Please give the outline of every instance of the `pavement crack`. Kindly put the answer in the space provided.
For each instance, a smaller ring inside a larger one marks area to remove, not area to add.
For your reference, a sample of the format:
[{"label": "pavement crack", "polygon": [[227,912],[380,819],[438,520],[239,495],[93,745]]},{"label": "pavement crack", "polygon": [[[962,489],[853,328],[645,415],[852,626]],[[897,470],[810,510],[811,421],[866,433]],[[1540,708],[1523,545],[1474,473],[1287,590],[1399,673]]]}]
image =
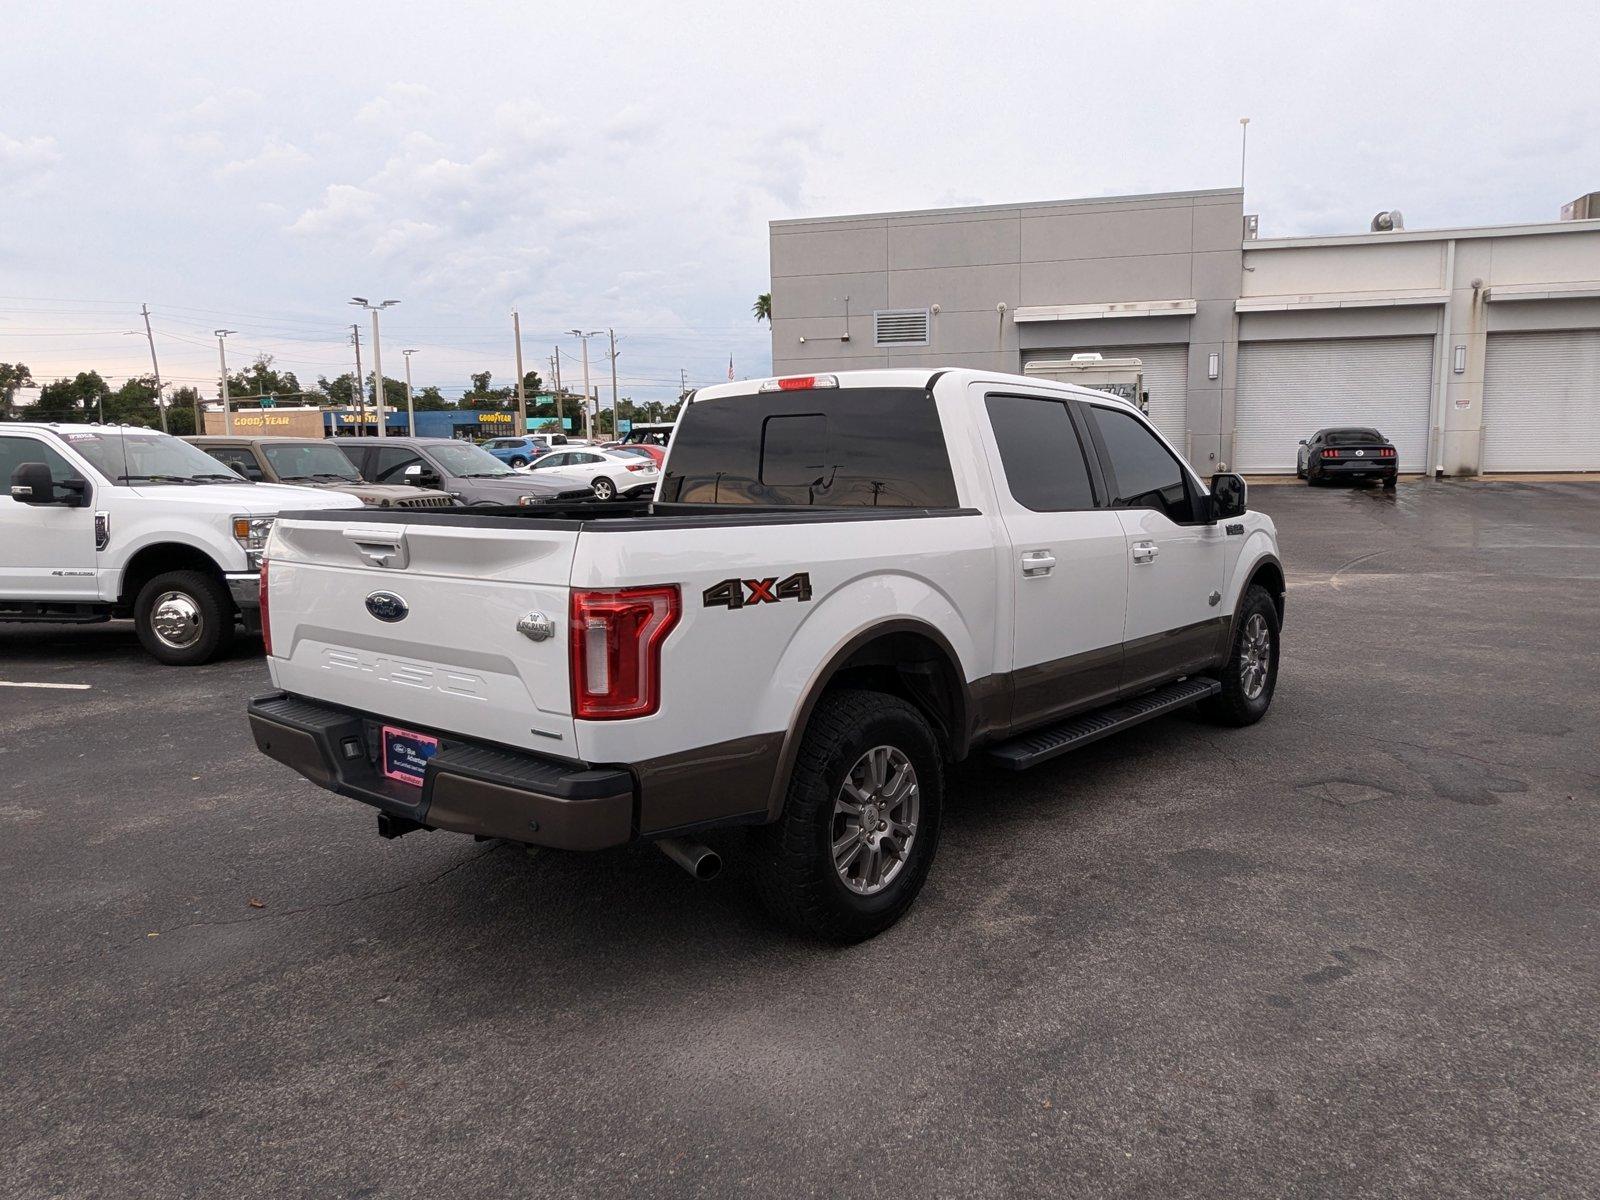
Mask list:
[{"label": "pavement crack", "polygon": [[485,858],[500,848],[498,841],[480,852],[451,865],[428,877],[387,888],[377,888],[333,900],[263,913],[257,916],[195,921],[154,931],[160,937],[195,928],[231,926],[263,922],[334,909],[364,901],[430,887],[452,874]]}]

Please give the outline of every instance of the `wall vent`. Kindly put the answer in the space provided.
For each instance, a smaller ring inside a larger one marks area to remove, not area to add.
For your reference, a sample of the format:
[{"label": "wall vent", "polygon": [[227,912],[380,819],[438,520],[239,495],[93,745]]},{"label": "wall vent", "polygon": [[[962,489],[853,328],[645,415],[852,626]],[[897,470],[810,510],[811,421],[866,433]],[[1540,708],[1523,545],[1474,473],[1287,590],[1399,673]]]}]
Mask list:
[{"label": "wall vent", "polygon": [[930,310],[924,309],[911,309],[878,310],[874,312],[874,338],[876,346],[928,346],[929,340]]}]

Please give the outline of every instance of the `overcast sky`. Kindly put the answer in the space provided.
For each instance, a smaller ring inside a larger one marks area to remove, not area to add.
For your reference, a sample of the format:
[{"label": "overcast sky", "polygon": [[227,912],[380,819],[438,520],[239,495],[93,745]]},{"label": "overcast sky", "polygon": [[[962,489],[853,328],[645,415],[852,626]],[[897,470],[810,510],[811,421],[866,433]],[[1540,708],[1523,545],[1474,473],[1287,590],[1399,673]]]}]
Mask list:
[{"label": "overcast sky", "polygon": [[402,375],[401,347],[416,346],[416,381],[458,394],[472,369],[512,380],[510,309],[521,309],[528,365],[546,374],[555,341],[577,353],[567,328],[617,329],[622,393],[643,400],[675,397],[680,368],[696,383],[766,372],[770,346],[749,305],[767,286],[767,220],[797,216],[1230,186],[1239,180],[1239,116],[1251,116],[1247,210],[1261,213],[1261,235],[1362,231],[1375,210],[1401,207],[1410,228],[1553,219],[1564,201],[1600,186],[1600,113],[1595,87],[1600,8],[1582,4],[1025,3],[559,4],[555,3],[7,4],[0,63],[0,361],[26,361],[39,378],[91,366],[116,379],[148,369],[143,343],[125,335],[150,302],[166,376],[215,390],[215,327],[231,326],[230,367],[263,350],[307,380],[349,369],[350,295],[403,300],[384,320],[385,374]]}]

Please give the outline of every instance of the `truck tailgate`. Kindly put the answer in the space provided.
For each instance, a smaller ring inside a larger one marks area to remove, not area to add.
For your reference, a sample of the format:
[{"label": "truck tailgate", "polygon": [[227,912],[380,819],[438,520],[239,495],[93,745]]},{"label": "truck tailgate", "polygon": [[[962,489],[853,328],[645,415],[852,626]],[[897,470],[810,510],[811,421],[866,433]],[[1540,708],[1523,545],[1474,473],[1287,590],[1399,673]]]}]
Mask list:
[{"label": "truck tailgate", "polygon": [[[375,524],[369,521],[305,520],[279,518],[267,550],[270,576],[271,674],[277,687],[425,729],[453,732],[564,757],[575,757],[567,652],[568,583],[578,528],[484,528],[462,525]],[[553,635],[537,641],[519,632],[518,622],[539,613],[553,625]]]}]

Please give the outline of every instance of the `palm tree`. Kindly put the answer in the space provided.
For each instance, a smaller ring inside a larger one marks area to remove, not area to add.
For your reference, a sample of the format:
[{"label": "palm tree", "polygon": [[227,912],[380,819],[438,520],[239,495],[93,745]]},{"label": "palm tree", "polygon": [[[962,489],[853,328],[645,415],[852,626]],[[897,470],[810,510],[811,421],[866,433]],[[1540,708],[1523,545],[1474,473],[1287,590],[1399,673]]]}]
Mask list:
[{"label": "palm tree", "polygon": [[758,295],[752,307],[752,313],[757,321],[767,321],[770,326],[771,316],[771,292]]}]

